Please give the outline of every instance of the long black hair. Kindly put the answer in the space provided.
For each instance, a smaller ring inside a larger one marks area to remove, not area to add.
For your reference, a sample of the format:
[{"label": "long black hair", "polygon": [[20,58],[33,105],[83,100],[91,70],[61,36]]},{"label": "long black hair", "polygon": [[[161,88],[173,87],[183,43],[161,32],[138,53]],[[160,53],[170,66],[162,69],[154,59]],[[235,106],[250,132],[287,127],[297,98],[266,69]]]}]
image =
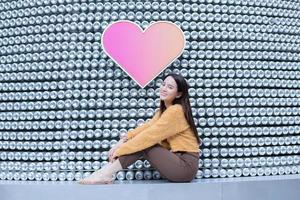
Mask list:
[{"label": "long black hair", "polygon": [[[198,133],[192,114],[191,105],[190,105],[188,89],[189,89],[189,86],[187,82],[184,78],[184,77],[178,74],[172,73],[169,74],[167,74],[164,79],[169,76],[173,77],[177,85],[177,92],[182,92],[181,96],[179,98],[175,98],[172,103],[173,105],[176,104],[180,104],[183,108],[185,116],[185,117],[193,132],[197,139],[199,145],[200,144],[202,143],[198,135]],[[160,100],[160,108],[161,114],[167,109],[163,100]]]}]

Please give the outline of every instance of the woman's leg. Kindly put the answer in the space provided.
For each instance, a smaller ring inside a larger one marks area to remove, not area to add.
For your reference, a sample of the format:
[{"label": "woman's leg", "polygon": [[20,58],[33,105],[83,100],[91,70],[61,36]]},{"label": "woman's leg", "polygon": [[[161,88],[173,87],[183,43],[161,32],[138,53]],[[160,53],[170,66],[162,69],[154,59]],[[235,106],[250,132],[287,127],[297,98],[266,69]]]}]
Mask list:
[{"label": "woman's leg", "polygon": [[141,151],[132,154],[126,155],[121,156],[113,162],[106,165],[106,166],[95,172],[87,178],[79,182],[85,184],[107,183],[111,183],[112,181],[110,181],[112,174],[126,168],[137,160],[142,156],[150,162],[150,164],[160,172],[161,176],[173,182],[190,182],[195,176],[197,172],[198,168],[198,162],[199,158],[196,157],[186,156],[181,153],[173,153],[158,144],[155,145]]},{"label": "woman's leg", "polygon": [[112,162],[107,163],[105,166],[100,169],[96,171],[86,178],[79,181],[79,183],[84,184],[92,184],[107,183],[111,183],[113,180],[112,175],[117,172],[121,170],[126,168],[140,158],[144,153],[143,151],[140,151],[132,154],[121,156],[114,161]]},{"label": "woman's leg", "polygon": [[110,162],[108,163],[102,168],[94,172],[89,176],[79,181],[80,184],[99,184],[104,183],[104,184],[113,182],[113,173],[117,172],[123,169],[119,161],[119,159],[117,159],[113,162]]},{"label": "woman's leg", "polygon": [[120,156],[118,159],[122,167],[122,169],[124,169],[128,167],[128,166],[132,164],[136,161],[142,156],[143,156],[144,152],[142,151],[138,151],[140,152],[136,152],[131,154]]},{"label": "woman's leg", "polygon": [[188,154],[184,153],[174,153],[157,144],[150,148],[144,150],[144,158],[148,160],[153,167],[157,169],[163,177],[167,179],[172,182],[189,182],[193,180],[198,170],[199,153]]},{"label": "woman's leg", "polygon": [[191,155],[184,153],[175,153],[171,152],[160,145],[158,144],[155,145],[141,151],[131,154],[118,157],[121,164],[123,169],[124,169],[133,163],[141,157],[141,156],[149,161],[151,165],[159,171],[162,177],[167,179],[173,182],[189,182],[193,180],[198,170],[199,153],[194,153]]}]

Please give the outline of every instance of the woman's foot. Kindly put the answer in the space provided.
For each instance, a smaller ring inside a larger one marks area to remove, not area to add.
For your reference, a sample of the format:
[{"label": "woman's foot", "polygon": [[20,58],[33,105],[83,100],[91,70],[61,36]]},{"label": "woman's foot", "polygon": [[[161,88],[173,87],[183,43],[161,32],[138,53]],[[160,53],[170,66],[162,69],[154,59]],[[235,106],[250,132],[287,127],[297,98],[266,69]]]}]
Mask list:
[{"label": "woman's foot", "polygon": [[96,171],[89,176],[85,178],[80,180],[79,183],[82,184],[109,184],[113,183],[114,179],[114,178],[111,174],[110,176],[105,174],[100,170],[98,170]]},{"label": "woman's foot", "polygon": [[115,179],[113,175],[115,173],[123,169],[120,163],[119,159],[116,160],[108,163],[103,167],[101,169],[94,172],[89,176],[79,181],[80,184],[108,184],[113,183],[113,182]]}]

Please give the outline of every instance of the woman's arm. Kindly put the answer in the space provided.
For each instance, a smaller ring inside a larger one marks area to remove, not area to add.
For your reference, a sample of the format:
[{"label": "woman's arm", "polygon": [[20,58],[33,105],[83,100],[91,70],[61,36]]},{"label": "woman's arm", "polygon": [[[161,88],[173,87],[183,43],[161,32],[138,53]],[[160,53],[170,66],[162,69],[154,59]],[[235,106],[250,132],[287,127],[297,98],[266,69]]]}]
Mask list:
[{"label": "woman's arm", "polygon": [[117,148],[118,147],[127,141],[128,141],[127,135],[125,135],[121,137],[120,140],[111,148]]},{"label": "woman's arm", "polygon": [[123,135],[125,136],[122,136],[118,142],[109,150],[108,155],[110,163],[112,160],[113,162],[113,155],[116,150],[124,143],[127,141],[128,141],[127,135]]},{"label": "woman's arm", "polygon": [[145,122],[141,125],[140,125],[134,129],[129,131],[128,130],[127,137],[128,140],[131,139],[137,135],[144,130],[150,127],[159,117],[159,111],[156,111],[156,112],[152,118],[148,121]]},{"label": "woman's arm", "polygon": [[134,153],[142,150],[154,145],[159,142],[163,140],[187,129],[189,125],[186,119],[181,105],[174,105],[169,107],[153,125],[140,133],[132,139],[123,144],[116,150],[115,155],[118,156]]}]

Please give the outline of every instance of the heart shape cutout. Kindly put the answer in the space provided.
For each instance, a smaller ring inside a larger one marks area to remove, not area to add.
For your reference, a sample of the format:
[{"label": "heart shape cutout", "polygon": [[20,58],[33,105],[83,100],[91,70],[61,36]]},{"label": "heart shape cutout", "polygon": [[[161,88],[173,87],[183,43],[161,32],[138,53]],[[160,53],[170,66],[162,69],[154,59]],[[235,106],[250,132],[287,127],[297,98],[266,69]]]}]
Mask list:
[{"label": "heart shape cutout", "polygon": [[136,23],[126,20],[121,20],[111,24],[103,31],[101,42],[103,49],[107,55],[123,69],[139,86],[143,88],[151,82],[155,78],[177,58],[181,55],[185,47],[185,38],[183,32],[176,24],[166,21],[159,21],[151,24],[143,31]]}]

